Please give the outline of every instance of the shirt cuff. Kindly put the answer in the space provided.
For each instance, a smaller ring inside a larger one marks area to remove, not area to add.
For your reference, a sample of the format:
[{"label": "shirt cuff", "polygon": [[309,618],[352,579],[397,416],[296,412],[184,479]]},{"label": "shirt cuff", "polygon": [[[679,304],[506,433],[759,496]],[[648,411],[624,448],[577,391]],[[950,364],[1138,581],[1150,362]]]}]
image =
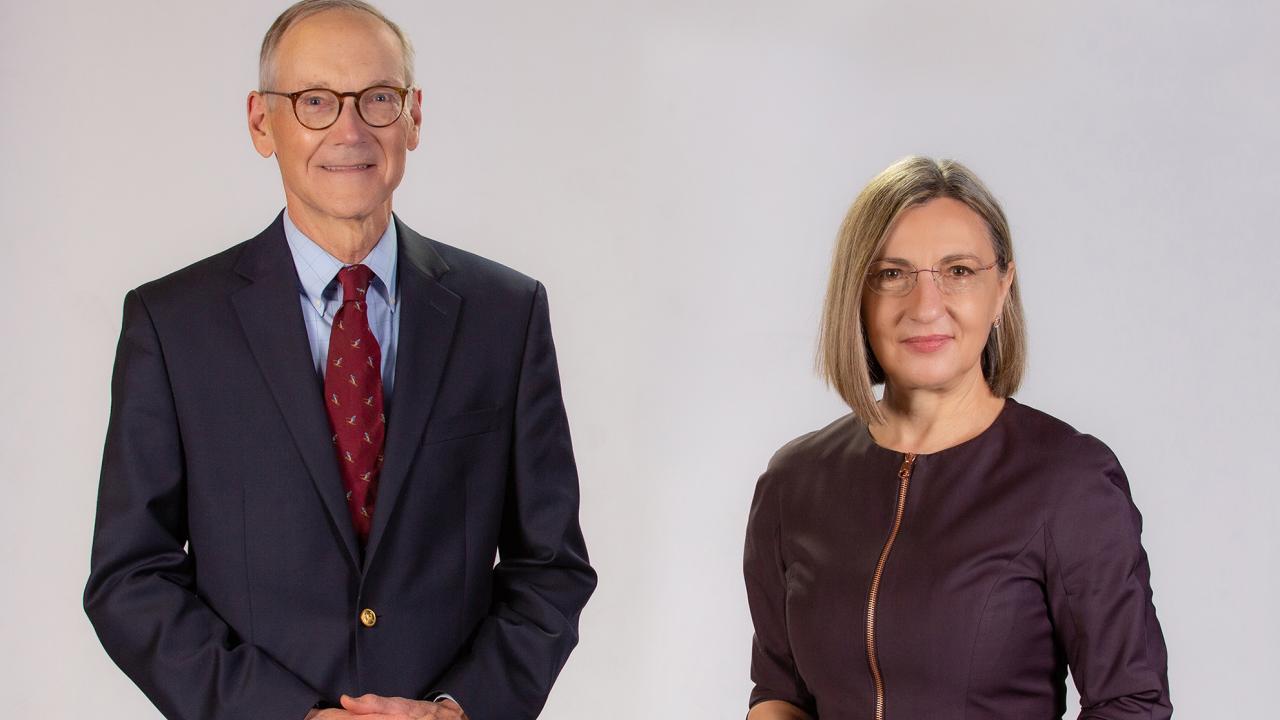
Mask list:
[{"label": "shirt cuff", "polygon": [[435,693],[431,698],[431,702],[439,703],[443,700],[449,700],[457,704],[461,707],[461,704],[452,696],[446,693]]}]

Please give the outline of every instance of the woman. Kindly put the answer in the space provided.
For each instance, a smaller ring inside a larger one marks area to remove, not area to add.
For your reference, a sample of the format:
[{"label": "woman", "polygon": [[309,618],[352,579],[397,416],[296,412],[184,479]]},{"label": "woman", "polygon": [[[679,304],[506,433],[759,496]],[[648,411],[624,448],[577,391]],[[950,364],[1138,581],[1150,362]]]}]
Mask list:
[{"label": "woman", "polygon": [[[758,483],[748,525],[744,570],[755,630],[750,720],[785,718],[931,720],[997,718],[1060,718],[1065,710],[1065,679],[1069,666],[1088,719],[1169,718],[1165,647],[1150,596],[1148,563],[1140,543],[1140,521],[1119,462],[1103,443],[1012,399],[1025,365],[1025,331],[1008,225],[997,202],[979,180],[960,163],[911,156],[883,171],[856,199],[841,228],[826,299],[820,347],[820,370],[854,412],[779,449]],[[884,382],[883,400],[876,401],[871,385]]]}]

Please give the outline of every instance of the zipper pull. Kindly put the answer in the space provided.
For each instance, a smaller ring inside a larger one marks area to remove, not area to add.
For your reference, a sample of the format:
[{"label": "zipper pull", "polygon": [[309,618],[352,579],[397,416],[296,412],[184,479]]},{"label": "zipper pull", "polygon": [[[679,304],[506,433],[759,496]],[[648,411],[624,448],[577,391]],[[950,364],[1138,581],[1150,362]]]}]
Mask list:
[{"label": "zipper pull", "polygon": [[916,453],[905,453],[903,462],[898,473],[899,479],[906,480],[910,477],[916,457]]}]

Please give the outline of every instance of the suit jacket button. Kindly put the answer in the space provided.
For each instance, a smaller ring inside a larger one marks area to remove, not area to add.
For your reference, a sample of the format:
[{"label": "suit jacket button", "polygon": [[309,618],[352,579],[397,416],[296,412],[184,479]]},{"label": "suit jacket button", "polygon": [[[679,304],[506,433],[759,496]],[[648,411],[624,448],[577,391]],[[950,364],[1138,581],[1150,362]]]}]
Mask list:
[{"label": "suit jacket button", "polygon": [[368,628],[373,628],[377,621],[377,615],[372,609],[366,608],[360,612],[360,621],[362,625]]}]

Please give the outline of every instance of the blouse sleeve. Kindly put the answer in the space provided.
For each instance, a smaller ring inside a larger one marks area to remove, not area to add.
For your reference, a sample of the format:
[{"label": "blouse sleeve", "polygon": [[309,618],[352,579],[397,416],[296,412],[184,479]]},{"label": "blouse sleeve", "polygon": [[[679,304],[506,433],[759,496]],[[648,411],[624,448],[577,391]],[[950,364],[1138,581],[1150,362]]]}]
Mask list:
[{"label": "blouse sleeve", "polygon": [[1046,586],[1057,639],[1065,653],[1081,699],[1080,720],[1165,720],[1173,714],[1168,691],[1166,648],[1152,601],[1147,556],[1140,542],[1142,517],[1131,499],[1127,478],[1115,457],[1100,441],[1086,436],[1070,464],[1076,470],[1061,479],[1060,496],[1046,523]]},{"label": "blouse sleeve", "polygon": [[785,701],[817,718],[816,704],[799,674],[790,648],[785,614],[786,598],[785,568],[780,551],[781,530],[778,499],[771,474],[767,473],[758,481],[749,516],[744,555],[744,575],[750,609],[755,630],[752,652],[751,677],[755,685],[750,696],[750,707],[769,699]]}]

